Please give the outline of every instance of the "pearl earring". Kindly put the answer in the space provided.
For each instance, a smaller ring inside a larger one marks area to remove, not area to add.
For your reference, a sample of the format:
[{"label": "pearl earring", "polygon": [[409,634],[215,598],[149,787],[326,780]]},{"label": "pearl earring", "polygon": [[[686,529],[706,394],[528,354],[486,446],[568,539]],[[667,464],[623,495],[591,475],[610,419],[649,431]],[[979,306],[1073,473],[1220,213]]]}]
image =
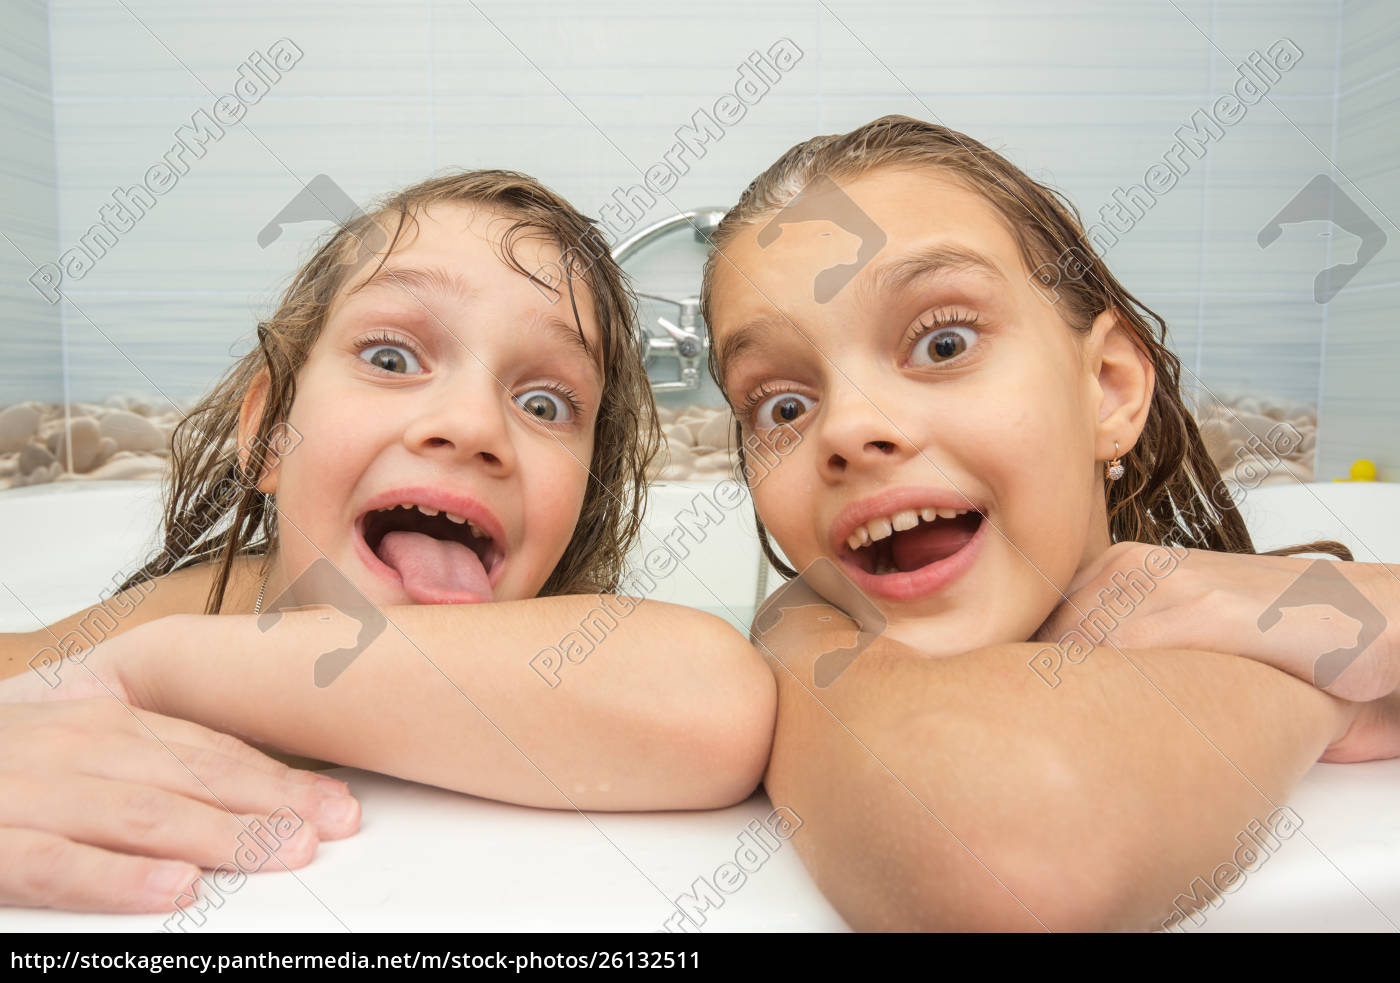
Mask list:
[{"label": "pearl earring", "polygon": [[1114,445],[1115,447],[1114,458],[1105,465],[1105,475],[1108,481],[1113,482],[1122,478],[1125,472],[1125,468],[1122,463],[1118,452],[1119,444],[1115,440]]}]

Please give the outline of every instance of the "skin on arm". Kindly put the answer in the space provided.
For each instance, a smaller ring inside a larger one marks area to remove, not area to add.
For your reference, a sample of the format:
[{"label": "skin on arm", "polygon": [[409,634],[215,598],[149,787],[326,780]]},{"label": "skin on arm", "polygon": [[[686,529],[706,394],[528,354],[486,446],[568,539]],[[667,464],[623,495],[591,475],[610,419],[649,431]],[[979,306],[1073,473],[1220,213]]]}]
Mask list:
[{"label": "skin on arm", "polygon": [[534,655],[578,629],[601,604],[598,595],[575,595],[480,605],[387,607],[388,624],[328,686],[314,684],[315,661],[322,653],[344,647],[355,633],[315,609],[288,612],[265,633],[252,616],[174,616],[129,633],[87,661],[103,660],[135,705],[235,735],[250,743],[504,801],[540,807],[621,810],[718,808],[743,800],[758,786],[770,747],[776,703],[772,677],[746,639],[721,619],[685,607],[641,601],[578,664],[569,664],[554,688],[529,664]]},{"label": "skin on arm", "polygon": [[[158,579],[128,589],[50,625],[30,632],[0,633],[0,680],[16,676],[31,668],[31,662],[42,663],[45,650],[66,658],[89,651],[96,644],[168,615],[203,610],[209,592],[213,564],[206,563],[176,571]],[[230,580],[230,594],[238,599],[250,589],[255,594],[260,577],[255,568],[255,561],[242,559],[235,562]]]},{"label": "skin on arm", "polygon": [[1253,819],[1265,821],[1328,746],[1346,731],[1357,708],[1260,663],[1216,653],[1157,650],[1095,653],[1053,690],[1025,670],[1034,644],[1004,644],[936,660],[898,643],[879,638],[829,687],[819,690],[810,683],[813,654],[844,643],[810,614],[783,622],[764,639],[806,685],[778,666],[779,721],[765,783],[775,804],[793,809],[804,821],[794,841],[823,892],[856,930],[1142,930],[1162,927],[1175,898],[1234,854],[1237,834]]},{"label": "skin on arm", "polygon": [[1400,684],[1400,565],[1334,561],[1317,558],[1226,553],[1120,541],[1076,574],[1067,596],[1037,633],[1037,638],[1052,642],[1079,627],[1089,612],[1111,608],[1109,639],[1120,648],[1178,648],[1225,651],[1266,663],[1346,700],[1366,702],[1394,693]]}]

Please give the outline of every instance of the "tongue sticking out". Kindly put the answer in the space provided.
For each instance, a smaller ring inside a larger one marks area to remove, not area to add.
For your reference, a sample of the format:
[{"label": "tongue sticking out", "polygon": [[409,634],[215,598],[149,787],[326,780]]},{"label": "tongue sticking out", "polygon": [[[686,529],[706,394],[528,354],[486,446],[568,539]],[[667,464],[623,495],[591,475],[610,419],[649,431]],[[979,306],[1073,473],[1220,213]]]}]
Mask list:
[{"label": "tongue sticking out", "polygon": [[423,604],[472,603],[492,600],[492,591],[487,572],[477,554],[464,544],[454,541],[440,540],[423,533],[401,530],[385,534],[377,550],[380,559],[399,573],[405,590],[415,602]]},{"label": "tongue sticking out", "polygon": [[908,572],[950,556],[965,546],[973,537],[976,531],[976,524],[970,525],[960,517],[956,520],[941,520],[931,523],[922,523],[916,528],[894,534],[891,546],[891,558],[900,572]]}]

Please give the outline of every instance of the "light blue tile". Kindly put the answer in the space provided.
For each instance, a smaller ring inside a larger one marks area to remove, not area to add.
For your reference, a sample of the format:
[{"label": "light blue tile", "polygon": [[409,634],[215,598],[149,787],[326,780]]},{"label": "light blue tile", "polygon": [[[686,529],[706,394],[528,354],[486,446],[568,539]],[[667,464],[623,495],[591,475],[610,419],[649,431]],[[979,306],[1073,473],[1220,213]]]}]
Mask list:
[{"label": "light blue tile", "polygon": [[1397,50],[1400,46],[1400,11],[1391,0],[1347,0],[1342,5],[1342,61],[1340,83],[1343,96],[1383,75],[1395,72],[1400,65]]},{"label": "light blue tile", "polygon": [[46,303],[22,283],[15,285],[7,276],[5,288],[0,289],[0,323],[4,324],[5,358],[0,361],[0,408],[20,401],[35,400],[54,402],[62,401],[61,356],[58,308]]},{"label": "light blue tile", "polygon": [[1220,398],[1246,393],[1316,404],[1321,368],[1322,310],[1306,295],[1295,299],[1253,295],[1209,294],[1203,300],[1199,382]]},{"label": "light blue tile", "polygon": [[1254,51],[1268,60],[1271,47],[1281,41],[1289,42],[1301,52],[1301,58],[1270,91],[1270,98],[1331,97],[1336,87],[1337,50],[1341,3],[1312,0],[1229,0],[1215,4],[1213,38],[1215,53],[1216,92],[1223,93],[1232,89],[1239,77],[1236,66],[1247,62]]},{"label": "light blue tile", "polygon": [[435,105],[436,156],[441,166],[503,166],[526,171],[548,184],[589,215],[601,218],[602,210],[622,198],[630,203],[626,214],[610,206],[608,214],[624,236],[668,214],[703,206],[732,204],[744,187],[792,144],[815,133],[816,110],[809,100],[786,100],[774,92],[748,112],[742,120],[716,129],[717,135],[692,152],[671,157],[683,166],[672,184],[663,194],[631,194],[653,165],[662,164],[677,141],[677,129],[690,127],[691,117],[702,104],[679,97],[667,100],[681,109],[641,117],[621,102],[603,102],[588,122],[547,94],[516,100],[508,119],[499,102],[491,99],[444,100]]},{"label": "light blue tile", "polygon": [[[831,4],[834,14],[822,14],[822,93],[829,96],[876,96],[907,91],[1018,97],[1042,101],[1066,96],[1116,94],[1127,97],[1196,95],[1208,91],[1209,44],[1171,4],[1129,5],[1104,2],[1046,5],[1028,0],[999,4],[994,11],[983,5],[931,5],[913,0],[884,0],[880,2]],[[1198,22],[1200,5],[1193,5]]]},{"label": "light blue tile", "polygon": [[779,84],[786,96],[817,92],[818,5],[800,0],[760,4],[730,1],[709,4],[600,2],[593,0],[571,4],[563,16],[555,4],[486,2],[473,4],[437,1],[432,3],[432,60],[434,97],[464,99],[491,95],[509,98],[547,94],[574,100],[589,115],[609,99],[624,100],[645,118],[653,113],[651,100],[673,96],[710,103],[741,81],[740,67],[754,52],[764,57],[779,39],[788,38],[802,54]]},{"label": "light blue tile", "polygon": [[0,10],[0,80],[10,81],[33,92],[47,97],[50,88],[48,12],[44,0],[9,0]]},{"label": "light blue tile", "polygon": [[[1346,289],[1400,281],[1400,205],[1400,124],[1400,71],[1342,96],[1339,106],[1340,116],[1337,161],[1340,171],[1336,179],[1343,192],[1370,218],[1387,238],[1386,243],[1365,268],[1356,274]],[[1334,263],[1339,261],[1340,250],[1345,250],[1344,259],[1351,260],[1359,241],[1344,235],[1334,246]]]},{"label": "light blue tile", "polygon": [[234,353],[241,354],[254,346],[256,321],[265,311],[237,298],[204,294],[93,296],[75,293],[72,301],[64,301],[73,400],[97,401],[114,394],[129,394],[151,399],[160,406],[185,405],[208,390],[235,361]]},{"label": "light blue tile", "polygon": [[1068,195],[1088,227],[1102,226],[1103,241],[1111,245],[1104,257],[1128,289],[1140,292],[1195,290],[1199,284],[1204,170],[1198,167],[1186,173],[1169,191],[1148,190],[1144,175],[1172,147],[1175,132],[1200,104],[1192,99],[1135,102],[1113,99],[1067,99],[1051,114],[1042,103],[1009,98],[984,98],[956,95],[926,96],[920,105],[891,106],[882,99],[828,99],[822,109],[827,130],[843,130],[860,125],[891,109],[943,124],[998,151],[1034,179]]},{"label": "light blue tile", "polygon": [[1400,327],[1396,312],[1400,310],[1400,284],[1379,289],[1343,292],[1330,304],[1323,401],[1319,426],[1319,479],[1346,476],[1353,460],[1360,458],[1372,459],[1380,467],[1382,480],[1400,481],[1400,361]]},{"label": "light blue tile", "polygon": [[[329,227],[316,222],[288,227],[288,232],[264,250],[256,242],[261,228],[317,173],[328,173],[353,200],[362,204],[428,176],[428,109],[421,101],[327,102],[310,105],[302,101],[267,99],[251,109],[242,121],[207,146],[203,158],[187,156],[188,170],[81,280],[85,290],[230,290],[254,293],[287,276],[307,257],[311,242]],[[60,131],[66,135],[60,160],[63,193],[61,249],[72,249],[101,217],[114,192],[142,184],[148,168],[168,152],[191,103],[140,103],[117,115],[105,104],[76,101],[60,104]]]},{"label": "light blue tile", "polygon": [[103,97],[118,101],[164,95],[208,95],[205,85],[219,95],[232,90],[240,78],[239,69],[255,52],[264,56],[276,41],[287,38],[304,54],[275,84],[274,91],[282,97],[336,98],[371,94],[401,98],[427,98],[429,29],[427,4],[387,4],[357,0],[334,2],[258,2],[213,7],[170,0],[148,0],[116,4],[101,0],[55,0],[52,11],[55,94],[58,99]]},{"label": "light blue tile", "polygon": [[52,106],[48,99],[24,89],[17,89],[0,83],[0,130],[6,138],[0,144],[0,175],[20,177],[34,183],[54,184],[54,143]]},{"label": "light blue tile", "polygon": [[30,301],[44,304],[25,281],[56,242],[57,206],[52,101],[49,93],[47,12],[43,3],[24,0],[0,9],[0,134],[0,228],[0,285],[15,296],[7,304],[6,339],[26,334],[36,322],[44,324],[45,331],[57,324],[57,312],[29,308]]},{"label": "light blue tile", "polygon": [[1260,233],[1316,174],[1330,170],[1331,102],[1319,100],[1274,105],[1264,101],[1253,107],[1213,145],[1208,158],[1207,215],[1205,248],[1205,289],[1212,292],[1265,292],[1298,295],[1312,291],[1313,276],[1326,266],[1326,240],[1319,235],[1322,223],[1301,223],[1283,226],[1281,235],[1264,248],[1259,243]]}]

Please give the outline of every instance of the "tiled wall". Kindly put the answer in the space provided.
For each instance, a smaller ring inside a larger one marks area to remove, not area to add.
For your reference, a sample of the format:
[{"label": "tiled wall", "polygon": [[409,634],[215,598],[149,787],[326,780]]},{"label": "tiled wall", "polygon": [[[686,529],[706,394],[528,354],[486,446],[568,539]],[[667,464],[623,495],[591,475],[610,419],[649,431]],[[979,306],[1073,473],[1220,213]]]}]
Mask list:
[{"label": "tiled wall", "polygon": [[[1203,0],[1134,4],[1095,0],[1050,5],[1027,0],[968,6],[914,0],[693,3],[619,0],[383,3],[250,0],[228,15],[176,0],[52,0],[50,14],[60,244],[67,249],[87,231],[116,187],[134,185],[171,146],[176,128],[236,83],[241,62],[285,36],[305,54],[80,281],[68,283],[62,307],[74,399],[132,390],[187,400],[202,391],[243,345],[321,227],[293,226],[266,250],[254,241],[261,226],[313,175],[325,171],[361,200],[447,167],[507,166],[531,172],[592,213],[663,157],[679,128],[735,85],[744,58],[788,37],[804,56],[743,119],[731,125],[638,225],[682,208],[728,204],[752,177],[795,141],[895,112],[942,121],[1000,149],[1036,176],[1063,189],[1089,218],[1173,147],[1178,129],[1235,85],[1235,63],[1287,37],[1304,55],[1237,124],[1224,129],[1172,190],[1158,197],[1109,255],[1127,287],[1167,318],[1189,382],[1221,396],[1253,391],[1324,406],[1323,460],[1332,467],[1385,436],[1384,423],[1363,423],[1375,399],[1396,399],[1377,360],[1384,311],[1395,309],[1400,230],[1390,248],[1328,306],[1313,301],[1312,275],[1327,264],[1328,242],[1311,226],[1295,226],[1266,250],[1257,245],[1258,230],[1332,157],[1384,212],[1397,216],[1395,40],[1400,13],[1384,0]],[[696,289],[699,249],[683,240],[639,261],[643,289],[682,294]],[[0,362],[0,402],[39,395],[28,368]],[[11,249],[2,242],[8,298],[24,285]],[[1376,380],[1374,395],[1356,387],[1358,374]],[[17,165],[42,174],[26,151]],[[57,244],[34,250],[52,259]]]},{"label": "tiled wall", "polygon": [[[1326,437],[1319,450],[1319,474],[1344,475],[1354,458],[1375,459],[1385,480],[1400,481],[1400,264],[1400,139],[1400,12],[1390,0],[1347,0],[1343,7],[1341,60],[1338,82],[1337,182],[1345,194],[1374,219],[1389,239],[1382,251],[1345,286],[1327,307],[1325,326],[1326,351],[1319,422]],[[1347,262],[1351,252],[1334,254],[1329,263]]]},{"label": "tiled wall", "polygon": [[54,161],[54,108],[51,90],[48,10],[42,0],[13,0],[0,7],[0,149],[0,322],[6,357],[0,360],[0,408],[17,398],[62,399],[60,311],[44,301],[26,282],[36,265],[55,254],[58,240],[58,199]]}]

